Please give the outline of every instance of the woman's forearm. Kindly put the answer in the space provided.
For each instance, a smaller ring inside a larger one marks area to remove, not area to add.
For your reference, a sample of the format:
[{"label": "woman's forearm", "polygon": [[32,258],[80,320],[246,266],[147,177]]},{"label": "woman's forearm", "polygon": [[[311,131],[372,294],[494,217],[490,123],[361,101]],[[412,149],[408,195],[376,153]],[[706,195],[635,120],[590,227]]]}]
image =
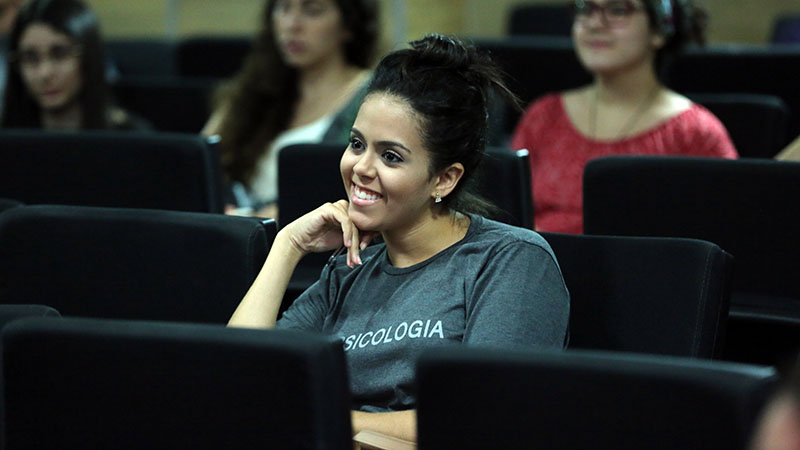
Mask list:
[{"label": "woman's forearm", "polygon": [[775,158],[779,160],[794,161],[800,161],[800,136],[798,136],[793,142],[779,153]]},{"label": "woman's forearm", "polygon": [[371,413],[359,411],[353,411],[351,416],[352,420],[353,435],[364,430],[370,430],[409,441],[416,442],[417,438],[417,431],[416,410],[406,410],[402,411],[381,413]]},{"label": "woman's forearm", "polygon": [[278,233],[275,239],[265,262],[256,279],[247,292],[228,322],[228,326],[251,328],[270,328],[274,327],[283,297],[291,277],[299,261],[303,256],[291,243],[289,238],[283,233]]}]

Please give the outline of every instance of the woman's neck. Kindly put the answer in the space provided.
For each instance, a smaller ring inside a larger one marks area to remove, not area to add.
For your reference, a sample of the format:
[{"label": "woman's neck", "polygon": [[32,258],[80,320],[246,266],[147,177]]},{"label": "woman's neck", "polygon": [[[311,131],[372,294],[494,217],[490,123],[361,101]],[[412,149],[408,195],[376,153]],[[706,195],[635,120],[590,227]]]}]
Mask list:
[{"label": "woman's neck", "polygon": [[424,220],[401,231],[383,232],[382,236],[387,248],[387,252],[392,265],[396,267],[408,267],[426,260],[463,239],[468,230],[471,220],[468,216],[455,212],[433,213]]},{"label": "woman's neck", "polygon": [[76,130],[81,129],[82,115],[79,103],[75,102],[72,104],[63,108],[55,110],[46,110],[42,111],[41,116],[42,128],[49,130]]}]

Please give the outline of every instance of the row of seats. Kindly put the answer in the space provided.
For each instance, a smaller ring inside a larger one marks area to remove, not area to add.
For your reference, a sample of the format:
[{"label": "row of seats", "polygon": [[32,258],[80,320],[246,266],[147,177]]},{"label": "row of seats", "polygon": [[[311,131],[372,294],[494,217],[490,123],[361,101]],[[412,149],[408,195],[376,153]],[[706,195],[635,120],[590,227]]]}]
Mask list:
[{"label": "row of seats", "polygon": [[[203,449],[277,447],[291,449],[353,449],[350,439],[350,406],[344,350],[339,339],[287,331],[230,329],[209,325],[71,318],[35,317],[13,321],[2,332],[6,445],[13,449],[114,448],[188,448]],[[513,352],[483,349],[444,347],[426,352],[417,363],[419,448],[596,448],[601,449],[668,448],[697,449],[713,448],[746,449],[760,411],[779,381],[772,368],[681,358],[585,351],[550,352],[544,351]],[[52,310],[32,311],[28,314],[53,316]],[[369,437],[355,436],[358,442],[375,442]]]},{"label": "row of seats", "polygon": [[[663,77],[668,85],[710,109],[725,125],[741,155],[745,157],[772,157],[800,132],[800,90],[791,75],[800,71],[800,47],[760,47],[736,45],[719,45],[688,50],[667,67]],[[198,133],[210,114],[210,97],[219,80],[235,73],[241,60],[249,49],[249,40],[239,37],[221,38],[195,38],[181,41],[181,64],[188,67],[170,74],[155,69],[149,73],[144,69],[121,70],[122,76],[114,85],[115,95],[122,106],[148,119],[157,130]],[[591,77],[582,67],[575,56],[572,42],[568,39],[550,37],[514,36],[500,39],[477,39],[476,44],[490,52],[508,74],[508,84],[525,105],[546,93],[572,88],[591,82]],[[509,106],[498,109],[492,140],[496,144],[505,144],[519,118],[519,111]],[[131,43],[124,47],[130,52],[147,52],[147,46],[158,44],[145,40],[141,48]],[[131,66],[142,57],[129,56]],[[189,69],[190,62],[198,66]]]},{"label": "row of seats", "polygon": [[[735,256],[728,359],[773,363],[792,349],[800,348],[800,292],[793,281],[798,277],[792,259],[794,227],[800,218],[790,204],[799,193],[800,164],[765,160],[709,160],[694,158],[631,157],[601,159],[587,166],[584,201],[585,230],[588,234],[685,237],[712,241]],[[53,203],[108,207],[150,208],[216,213],[221,211],[218,155],[204,140],[193,136],[153,134],[142,136],[120,133],[43,134],[5,131],[0,136],[0,197],[27,204]],[[281,220],[286,223],[327,201],[339,199],[343,194],[338,168],[341,149],[336,146],[311,144],[297,146],[280,153],[279,180]],[[486,159],[486,174],[478,181],[482,192],[505,211],[498,219],[529,228],[533,227],[528,153],[491,149]],[[303,260],[291,281],[286,298],[290,301],[317,279],[326,255],[316,255]]]}]

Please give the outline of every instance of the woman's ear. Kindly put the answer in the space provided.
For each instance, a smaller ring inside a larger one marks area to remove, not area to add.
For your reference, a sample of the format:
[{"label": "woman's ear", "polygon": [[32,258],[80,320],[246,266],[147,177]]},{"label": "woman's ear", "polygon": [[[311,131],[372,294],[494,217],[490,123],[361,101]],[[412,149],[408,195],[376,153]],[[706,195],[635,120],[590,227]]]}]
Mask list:
[{"label": "woman's ear", "polygon": [[434,189],[434,190],[431,194],[432,198],[438,195],[443,198],[450,194],[456,187],[464,173],[464,168],[462,164],[457,162],[452,164],[438,173]]}]

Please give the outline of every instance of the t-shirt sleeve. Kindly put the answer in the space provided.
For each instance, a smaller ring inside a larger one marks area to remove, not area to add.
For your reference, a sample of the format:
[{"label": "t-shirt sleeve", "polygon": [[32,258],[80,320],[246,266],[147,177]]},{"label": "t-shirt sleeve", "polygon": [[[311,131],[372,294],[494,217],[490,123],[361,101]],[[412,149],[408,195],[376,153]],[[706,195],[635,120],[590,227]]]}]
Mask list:
[{"label": "t-shirt sleeve", "polygon": [[693,138],[689,147],[696,156],[724,158],[735,159],[739,157],[734,145],[731,140],[728,131],[718,118],[709,111],[697,105],[694,106],[699,109],[694,129]]},{"label": "t-shirt sleeve", "polygon": [[292,329],[297,330],[322,332],[326,316],[329,309],[329,298],[330,286],[332,275],[332,270],[330,266],[326,266],[323,270],[320,278],[299,296],[285,312],[276,324],[276,328],[283,329]]},{"label": "t-shirt sleeve", "polygon": [[563,348],[566,340],[569,317],[569,295],[560,270],[551,253],[536,244],[521,241],[508,244],[493,255],[479,276],[467,301],[465,344],[511,348],[542,347]]}]

